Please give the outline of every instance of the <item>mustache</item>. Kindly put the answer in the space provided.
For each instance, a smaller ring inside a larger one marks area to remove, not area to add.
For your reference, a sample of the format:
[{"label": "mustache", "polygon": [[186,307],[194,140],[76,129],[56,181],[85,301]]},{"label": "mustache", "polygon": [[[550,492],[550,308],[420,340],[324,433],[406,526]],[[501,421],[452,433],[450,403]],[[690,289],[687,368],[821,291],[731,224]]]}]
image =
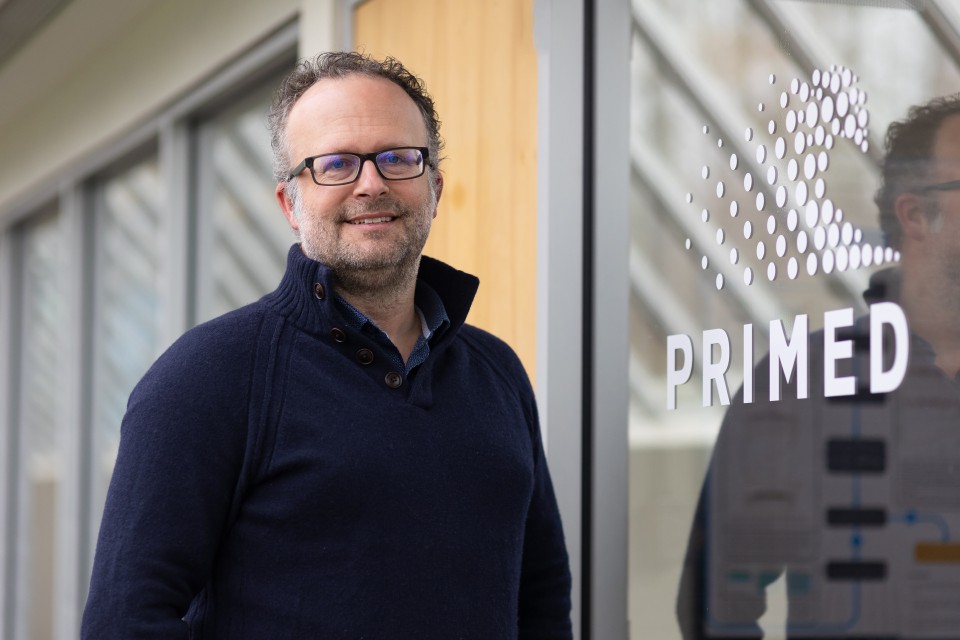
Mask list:
[{"label": "mustache", "polygon": [[390,196],[381,196],[374,200],[363,202],[353,202],[345,203],[337,208],[337,219],[341,222],[345,222],[359,215],[376,212],[389,212],[397,217],[402,217],[408,215],[411,211],[401,203],[397,198]]}]

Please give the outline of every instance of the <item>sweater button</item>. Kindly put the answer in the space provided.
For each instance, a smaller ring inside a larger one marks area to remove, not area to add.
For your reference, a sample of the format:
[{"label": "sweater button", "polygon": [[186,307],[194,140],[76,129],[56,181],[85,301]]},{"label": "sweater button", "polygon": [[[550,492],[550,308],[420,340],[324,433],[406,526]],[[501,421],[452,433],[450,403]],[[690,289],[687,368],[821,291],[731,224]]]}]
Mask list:
[{"label": "sweater button", "polygon": [[400,387],[403,382],[403,378],[399,373],[391,371],[385,375],[385,381],[386,385],[392,389],[396,389]]},{"label": "sweater button", "polygon": [[316,298],[321,301],[325,299],[325,286],[321,283],[318,282],[313,284],[313,293]]},{"label": "sweater button", "polygon": [[347,338],[345,331],[340,328],[333,328],[330,333],[335,342],[340,343],[346,342]]},{"label": "sweater button", "polygon": [[373,363],[374,359],[374,355],[371,350],[366,348],[361,348],[356,353],[357,360],[364,365],[369,365]]}]

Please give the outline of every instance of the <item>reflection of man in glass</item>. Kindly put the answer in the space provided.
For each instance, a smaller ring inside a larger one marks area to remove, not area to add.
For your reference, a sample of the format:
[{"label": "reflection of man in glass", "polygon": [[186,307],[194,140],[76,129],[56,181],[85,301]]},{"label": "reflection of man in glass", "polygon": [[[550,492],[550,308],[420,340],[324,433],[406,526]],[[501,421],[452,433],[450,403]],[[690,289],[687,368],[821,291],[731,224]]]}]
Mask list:
[{"label": "reflection of man in glass", "polygon": [[[754,403],[744,404],[741,391],[725,417],[692,528],[678,599],[678,617],[684,638],[762,638],[758,621],[766,609],[766,588],[777,579],[784,579],[789,607],[786,630],[788,638],[960,638],[960,319],[960,95],[912,108],[906,119],[889,127],[881,187],[876,197],[882,226],[890,244],[901,252],[901,266],[876,273],[865,296],[868,303],[891,300],[903,308],[910,329],[909,364],[902,384],[889,394],[870,393],[870,344],[880,339],[870,335],[869,316],[833,336],[852,345],[852,356],[837,361],[835,376],[856,377],[856,395],[824,398],[824,331],[809,336],[809,399],[797,400],[795,375],[778,402],[768,402],[770,379],[766,360],[756,367]],[[885,335],[883,357],[892,360],[891,335]]]}]

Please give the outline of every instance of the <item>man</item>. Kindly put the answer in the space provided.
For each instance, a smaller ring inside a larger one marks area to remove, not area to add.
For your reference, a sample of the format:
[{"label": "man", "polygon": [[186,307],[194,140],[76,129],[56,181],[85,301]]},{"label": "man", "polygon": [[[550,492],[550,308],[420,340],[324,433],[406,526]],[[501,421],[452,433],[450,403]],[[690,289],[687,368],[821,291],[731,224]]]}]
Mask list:
[{"label": "man", "polygon": [[533,394],[520,362],[504,342],[464,323],[478,280],[421,254],[442,192],[439,121],[422,83],[395,60],[378,61],[355,53],[328,53],[300,63],[280,87],[271,114],[278,203],[301,241],[289,251],[287,271],[278,289],[253,304],[191,330],[158,360],[133,392],[122,427],[120,449],[104,513],[83,626],[83,638],[478,638],[570,638],[570,577],[558,512],[542,447]]},{"label": "man", "polygon": [[[757,382],[753,405],[735,399],[723,422],[690,537],[677,607],[683,638],[760,638],[768,585],[782,577],[789,605],[786,627],[787,638],[956,638],[960,627],[960,575],[957,536],[960,529],[960,211],[960,96],[949,96],[911,109],[906,119],[889,127],[880,189],[875,197],[887,242],[901,253],[901,266],[875,273],[865,297],[868,303],[894,302],[901,308],[909,326],[909,355],[905,376],[896,390],[882,394],[870,392],[872,342],[870,315],[835,337],[852,345],[852,356],[838,360],[836,375],[858,379],[856,395],[823,398],[824,332],[810,335],[809,399],[797,400],[794,380],[781,402],[768,402],[769,369],[766,359],[754,370]],[[884,335],[884,367],[890,367],[895,355],[890,334]]]}]

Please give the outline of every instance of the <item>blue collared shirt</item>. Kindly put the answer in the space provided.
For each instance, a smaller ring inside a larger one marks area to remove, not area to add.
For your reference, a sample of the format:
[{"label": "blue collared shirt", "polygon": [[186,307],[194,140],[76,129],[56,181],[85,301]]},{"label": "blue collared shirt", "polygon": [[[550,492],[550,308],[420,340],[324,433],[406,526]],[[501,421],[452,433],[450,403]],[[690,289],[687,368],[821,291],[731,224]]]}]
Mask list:
[{"label": "blue collared shirt", "polygon": [[432,287],[418,279],[415,292],[415,309],[420,319],[422,331],[405,365],[400,353],[387,334],[361,312],[340,296],[336,294],[335,299],[350,327],[363,333],[383,347],[398,371],[402,371],[408,376],[412,370],[426,360],[430,352],[430,339],[440,335],[449,326],[450,322],[440,297]]}]

